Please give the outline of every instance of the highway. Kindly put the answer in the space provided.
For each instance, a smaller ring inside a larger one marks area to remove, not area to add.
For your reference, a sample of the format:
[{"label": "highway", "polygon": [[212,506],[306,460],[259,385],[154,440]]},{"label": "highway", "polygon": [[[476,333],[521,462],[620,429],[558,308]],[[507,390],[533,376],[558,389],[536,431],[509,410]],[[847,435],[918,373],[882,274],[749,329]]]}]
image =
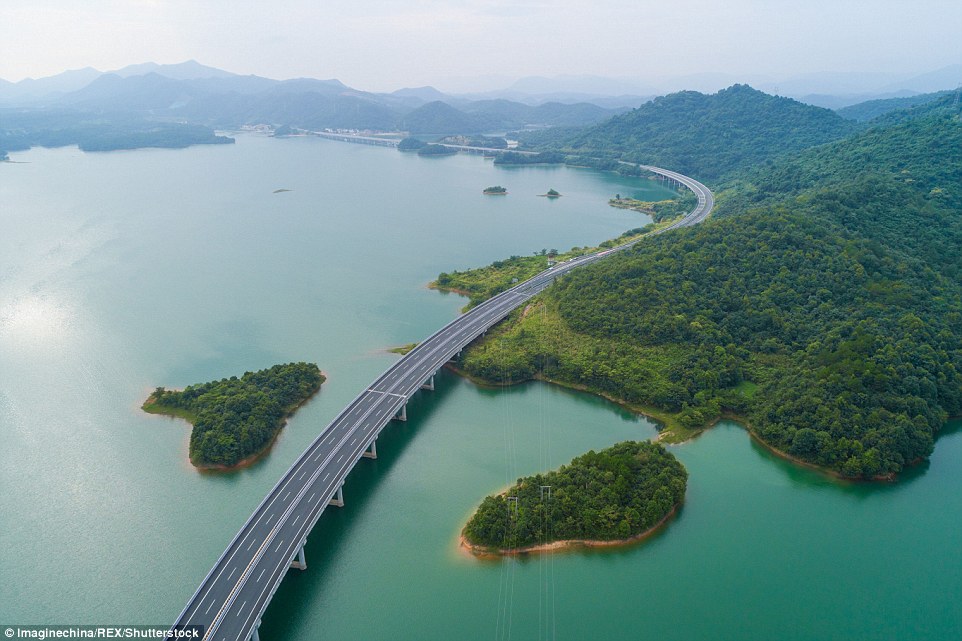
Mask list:
[{"label": "highway", "polygon": [[[372,449],[379,432],[401,413],[405,416],[406,401],[426,383],[433,382],[433,375],[472,341],[567,272],[633,246],[645,238],[558,264],[486,301],[444,326],[391,366],[348,404],[304,451],[269,492],[227,546],[178,617],[173,628],[202,625],[206,641],[258,641],[257,630],[261,616],[290,567],[306,568],[303,550],[306,538],[322,513],[333,501],[342,505],[340,489],[353,466]],[[712,194],[704,185],[684,175],[643,164],[642,168],[684,184],[698,196],[698,205],[687,215],[657,233],[700,223],[709,215],[714,204]]]}]

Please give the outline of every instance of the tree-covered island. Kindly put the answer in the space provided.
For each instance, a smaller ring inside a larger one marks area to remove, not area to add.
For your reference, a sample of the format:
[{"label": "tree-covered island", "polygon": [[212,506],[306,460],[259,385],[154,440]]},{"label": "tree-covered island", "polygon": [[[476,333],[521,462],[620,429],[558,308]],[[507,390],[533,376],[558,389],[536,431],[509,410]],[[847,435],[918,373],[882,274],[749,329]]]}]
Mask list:
[{"label": "tree-covered island", "polygon": [[576,543],[589,545],[625,543],[642,537],[663,523],[683,501],[687,483],[687,473],[681,463],[659,443],[627,441],[598,452],[590,451],[557,470],[522,478],[504,493],[486,497],[463,530],[463,545],[474,552],[504,554],[553,549]]},{"label": "tree-covered island", "polygon": [[290,415],[320,389],[325,377],[315,364],[300,362],[274,366],[270,368],[203,384],[189,386],[180,392],[158,387],[141,407],[146,412],[183,418],[193,424],[188,455],[193,465],[203,468],[230,468],[238,466],[267,449]]},{"label": "tree-covered island", "polygon": [[438,144],[428,144],[417,149],[417,156],[433,157],[453,155],[457,154],[458,152],[457,148]]},{"label": "tree-covered island", "polygon": [[483,190],[483,194],[488,195],[507,195],[507,189],[502,186],[498,185],[488,187]]}]

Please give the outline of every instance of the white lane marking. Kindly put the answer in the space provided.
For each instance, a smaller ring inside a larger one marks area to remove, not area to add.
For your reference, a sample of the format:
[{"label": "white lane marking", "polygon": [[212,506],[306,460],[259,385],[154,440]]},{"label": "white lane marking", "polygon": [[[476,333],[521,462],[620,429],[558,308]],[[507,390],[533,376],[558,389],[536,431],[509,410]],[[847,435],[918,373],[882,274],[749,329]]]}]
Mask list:
[{"label": "white lane marking", "polygon": [[216,599],[212,598],[210,604],[205,612],[205,615],[208,614],[211,609],[216,601]]},{"label": "white lane marking", "polygon": [[343,459],[345,455],[343,454],[342,454],[338,457],[337,462],[338,463],[340,463]]},{"label": "white lane marking", "polygon": [[291,492],[289,490],[285,495],[282,500],[285,501],[286,501],[289,496]]},{"label": "white lane marking", "polygon": [[312,459],[315,461],[317,461],[319,459],[322,454],[322,452],[318,452],[318,454]]},{"label": "white lane marking", "polygon": [[283,545],[284,541],[283,538],[279,543],[277,547],[275,549],[275,553],[279,551],[280,547]]},{"label": "white lane marking", "polygon": [[355,437],[351,442],[350,445],[354,445],[357,442],[358,438],[359,437]]},{"label": "white lane marking", "polygon": [[326,481],[331,475],[331,473],[327,473],[322,480],[322,482]]},{"label": "white lane marking", "polygon": [[316,494],[316,492],[314,493],[312,493],[311,498],[310,496],[308,503],[312,502]]},{"label": "white lane marking", "polygon": [[250,545],[248,546],[246,551],[250,551],[251,548],[256,541],[256,539],[252,539]]},{"label": "white lane marking", "polygon": [[302,515],[297,515],[292,522],[293,525],[297,525],[296,524]]},{"label": "white lane marking", "polygon": [[258,583],[261,579],[266,570],[266,568],[264,568],[258,576],[256,580]]},{"label": "white lane marking", "polygon": [[307,470],[305,469],[298,478],[298,480],[302,480],[304,476],[305,475]]},{"label": "white lane marking", "polygon": [[265,523],[265,525],[270,523],[270,522],[273,518],[275,515],[273,512]]},{"label": "white lane marking", "polygon": [[247,600],[245,600],[242,604],[236,615],[237,616],[238,616],[242,613],[245,606],[246,606]]},{"label": "white lane marking", "polygon": [[230,574],[227,578],[228,582],[229,581],[237,570],[237,569],[236,565],[232,570]]},{"label": "white lane marking", "polygon": [[380,394],[384,394],[401,398],[406,398],[404,395],[390,392],[385,392],[380,390],[370,389],[367,391],[374,392]]}]

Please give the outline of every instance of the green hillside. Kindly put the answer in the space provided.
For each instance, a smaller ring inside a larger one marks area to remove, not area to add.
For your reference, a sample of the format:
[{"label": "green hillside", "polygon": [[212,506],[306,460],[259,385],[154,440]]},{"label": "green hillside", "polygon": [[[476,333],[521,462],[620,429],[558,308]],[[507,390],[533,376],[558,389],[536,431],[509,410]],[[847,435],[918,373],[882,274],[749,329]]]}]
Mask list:
[{"label": "green hillside", "polygon": [[572,155],[624,160],[666,167],[708,181],[737,172],[782,155],[843,137],[856,130],[857,125],[829,110],[804,104],[788,98],[771,96],[745,85],[736,85],[708,96],[691,90],[657,98],[633,110],[581,131],[546,132],[524,138],[528,145],[543,151],[561,151]]},{"label": "green hillside", "polygon": [[835,110],[839,115],[847,119],[859,122],[866,122],[893,111],[911,108],[928,103],[945,95],[950,92],[943,91],[905,97],[869,100]]},{"label": "green hillside", "polygon": [[482,131],[494,124],[486,115],[467,114],[441,101],[435,101],[426,104],[412,111],[399,120],[398,128],[414,134],[425,134],[429,133],[443,134],[472,133]]},{"label": "green hillside", "polygon": [[480,378],[520,380],[541,375],[663,413],[676,438],[705,426],[727,410],[743,416],[760,439],[790,456],[855,477],[887,477],[931,452],[936,434],[948,416],[962,414],[962,284],[958,260],[962,236],[962,124],[956,114],[944,111],[868,131],[747,173],[720,196],[719,216],[701,225],[652,238],[633,250],[572,273],[542,295],[525,314],[517,314],[462,357],[462,368]]}]

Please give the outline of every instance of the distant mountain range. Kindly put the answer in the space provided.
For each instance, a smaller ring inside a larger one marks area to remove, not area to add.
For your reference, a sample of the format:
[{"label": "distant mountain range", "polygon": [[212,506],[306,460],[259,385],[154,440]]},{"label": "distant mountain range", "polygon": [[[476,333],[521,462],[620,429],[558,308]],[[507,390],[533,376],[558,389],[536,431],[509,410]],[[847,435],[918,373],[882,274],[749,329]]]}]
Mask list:
[{"label": "distant mountain range", "polygon": [[[635,108],[657,96],[684,90],[712,93],[734,84],[747,83],[767,93],[790,97],[809,104],[835,109],[870,100],[893,98],[909,98],[919,94],[951,89],[962,85],[962,63],[920,74],[838,72],[808,73],[779,79],[769,76],[713,72],[641,80],[590,75],[532,76],[512,81],[501,79],[502,90],[443,92],[431,86],[401,89],[391,93],[374,93],[353,89],[336,80],[295,79],[282,81],[250,75],[239,75],[190,60],[182,63],[164,65],[151,62],[132,65],[110,72],[102,72],[89,67],[38,79],[28,79],[15,83],[0,80],[0,106],[97,105],[97,86],[78,96],[69,95],[86,89],[103,75],[127,79],[155,74],[169,80],[187,82],[177,91],[187,100],[178,106],[199,98],[216,112],[211,116],[234,120],[241,115],[225,96],[224,105],[216,107],[210,97],[221,94],[262,95],[257,98],[264,109],[272,104],[271,95],[317,93],[330,94],[332,88],[340,89],[342,95],[384,107],[386,111],[356,104],[352,99],[337,107],[338,112],[354,108],[367,114],[366,120],[381,123],[406,116],[409,112],[428,103],[440,101],[465,113],[477,113],[483,109],[469,107],[472,103],[503,100],[536,107],[545,103],[575,104],[586,103],[614,112]],[[132,85],[122,88],[114,80],[113,90],[101,85],[105,97],[156,89]],[[152,105],[151,110],[166,109],[172,105],[156,105],[143,100],[144,96],[130,96],[135,103]],[[466,88],[479,86],[482,80],[461,79],[451,83]],[[522,124],[558,124],[550,122],[536,122],[536,113],[522,116]],[[316,97],[305,99],[298,99],[310,105],[316,104]],[[507,128],[520,124],[514,121],[501,123]],[[475,126],[493,122],[482,117]],[[350,119],[340,115],[337,121],[346,123]],[[582,108],[581,114],[600,113]],[[289,113],[295,113],[300,110],[295,103]]]},{"label": "distant mountain range", "polygon": [[336,80],[296,79],[280,81],[251,75],[243,76],[189,61],[174,65],[138,64],[105,74],[90,68],[66,72],[49,78],[0,83],[0,107],[70,109],[88,113],[121,112],[157,119],[187,121],[217,128],[232,128],[261,123],[314,130],[327,128],[352,129],[404,130],[416,134],[472,133],[552,126],[581,126],[596,123],[627,109],[623,107],[610,108],[584,102],[578,103],[545,102],[533,105],[509,100],[476,100],[445,95],[432,87],[404,89],[391,93],[374,93],[353,89]]},{"label": "distant mountain range", "polygon": [[[389,94],[357,90],[335,79],[322,80],[307,78],[280,80],[232,73],[190,61],[173,65],[137,64],[105,74],[89,67],[16,83],[0,81],[0,154],[36,145],[55,146],[69,144],[98,150],[136,146],[178,146],[230,142],[213,134],[215,129],[236,129],[245,125],[268,124],[286,131],[336,129],[404,131],[414,135],[474,134],[515,131],[527,148],[548,152],[563,160],[566,153],[604,168],[619,169],[618,160],[643,160],[684,170],[700,169],[702,177],[717,177],[793,149],[832,140],[851,132],[856,125],[898,110],[936,100],[947,92],[917,93],[927,87],[950,89],[962,75],[962,66],[948,67],[928,74],[893,80],[892,74],[823,74],[796,78],[790,86],[796,91],[831,86],[861,91],[874,85],[886,90],[889,97],[831,110],[736,84],[712,94],[685,90],[652,99],[641,94],[655,89],[631,81],[588,76],[535,77],[519,80],[500,93],[448,95],[431,86],[400,89]],[[722,73],[689,76],[685,82],[711,86],[728,78]],[[834,95],[822,101],[843,104],[850,98]],[[619,93],[600,97],[593,92]]]},{"label": "distant mountain range", "polygon": [[833,109],[837,109],[869,100],[909,96],[955,88],[962,85],[962,65],[954,64],[923,74],[879,72],[826,72],[801,74],[780,78],[766,75],[711,72],[669,77],[654,77],[644,81],[626,78],[611,78],[581,75],[564,75],[551,78],[536,76],[522,78],[513,82],[501,80],[505,88],[480,92],[471,90],[471,78],[456,79],[450,83],[462,89],[461,95],[472,99],[505,98],[534,105],[549,100],[561,102],[583,101],[607,107],[636,107],[654,97],[686,90],[713,93],[735,84],[748,84],[767,93],[794,98],[802,102]]}]

